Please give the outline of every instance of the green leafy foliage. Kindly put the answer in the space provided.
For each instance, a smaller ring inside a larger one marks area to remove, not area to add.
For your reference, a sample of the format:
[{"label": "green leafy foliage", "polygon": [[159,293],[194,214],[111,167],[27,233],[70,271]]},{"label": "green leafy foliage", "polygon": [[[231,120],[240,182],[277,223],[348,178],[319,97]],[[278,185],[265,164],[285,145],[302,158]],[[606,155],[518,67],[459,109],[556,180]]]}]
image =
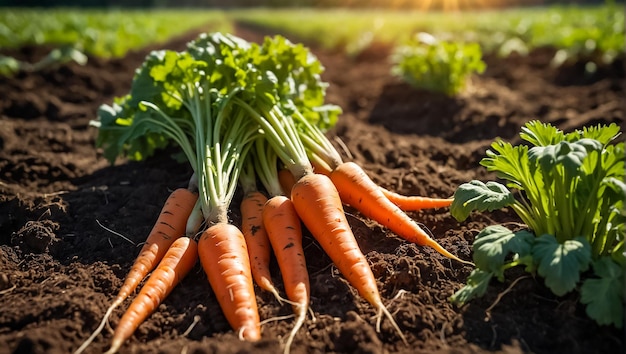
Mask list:
[{"label": "green leafy foliage", "polygon": [[8,76],[13,74],[19,71],[22,65],[20,61],[14,58],[1,55],[0,56],[0,76]]},{"label": "green leafy foliage", "polygon": [[504,186],[499,183],[493,181],[485,182],[474,180],[459,186],[455,192],[454,200],[463,200],[463,208],[455,208],[451,210],[451,214],[458,220],[465,220],[473,210],[484,211],[492,211],[512,204],[515,200],[513,194]]},{"label": "green leafy foliage", "polygon": [[[624,288],[614,285],[623,279],[623,273],[615,271],[626,265],[624,253],[624,239],[625,223],[624,202],[626,198],[624,142],[614,142],[621,131],[616,124],[587,127],[567,134],[548,124],[533,120],[523,127],[520,136],[527,143],[514,146],[499,139],[493,142],[481,164],[508,183],[471,181],[458,186],[451,209],[452,215],[460,221],[464,220],[474,211],[488,211],[509,206],[531,230],[512,233],[502,226],[489,226],[478,235],[474,244],[474,261],[478,269],[491,275],[474,278],[451,299],[460,304],[482,294],[484,284],[477,284],[479,280],[487,282],[493,277],[503,280],[504,270],[519,265],[525,265],[527,271],[536,273],[544,279],[547,287],[558,296],[577,290],[581,282],[581,277],[591,266],[596,278],[583,279],[581,291],[584,295],[581,300],[587,307],[587,313],[599,323],[621,326],[623,321],[609,311],[623,308]],[[592,291],[603,287],[610,290],[601,293]]]},{"label": "green leafy foliage", "polygon": [[415,87],[442,93],[452,96],[457,94],[465,89],[468,78],[474,73],[482,73],[487,66],[482,60],[482,52],[480,46],[476,43],[465,43],[457,41],[444,41],[435,39],[432,35],[425,33],[418,33],[413,39],[404,44],[397,47],[392,57],[393,66],[392,71],[395,75],[402,77],[405,81]]},{"label": "green leafy foliage", "polygon": [[20,70],[37,70],[70,59],[80,63],[85,61],[88,55],[108,58],[124,56],[129,50],[142,48],[152,44],[158,43],[201,26],[212,28],[214,30],[230,30],[230,23],[221,11],[169,10],[159,11],[133,10],[92,10],[63,8],[51,9],[5,8],[0,13],[0,48],[12,48],[28,45],[45,45],[53,47],[49,56],[40,63],[19,62],[19,67],[9,66],[10,62],[0,61],[0,74],[10,74]]},{"label": "green leafy foliage", "polygon": [[[158,50],[150,52],[136,72],[129,94],[116,99],[113,104],[100,106],[98,120],[91,123],[100,129],[96,142],[103,150],[104,156],[113,163],[119,156],[140,160],[150,156],[163,147],[173,144],[179,147],[196,175],[202,212],[207,221],[226,220],[226,210],[235,191],[239,174],[248,153],[251,149],[255,139],[262,134],[273,144],[280,145],[286,135],[296,133],[285,131],[284,122],[299,114],[314,124],[328,128],[337,121],[338,109],[323,104],[327,84],[320,79],[323,68],[318,60],[303,45],[295,45],[280,36],[266,39],[262,44],[250,43],[233,35],[216,32],[208,34],[202,34],[188,45],[185,51]],[[292,158],[284,148],[280,157],[287,160]],[[302,155],[306,160],[306,153],[302,147]]]},{"label": "green leafy foliage", "polygon": [[545,285],[550,288],[555,295],[561,296],[574,289],[580,278],[580,273],[588,269],[591,258],[591,252],[589,243],[582,237],[580,237],[560,243],[551,235],[545,234],[538,237],[535,242],[532,252],[534,261],[538,266],[537,270],[539,275],[545,278]]},{"label": "green leafy foliage", "polygon": [[471,273],[467,280],[466,285],[454,294],[451,296],[450,300],[455,303],[462,304],[467,302],[476,297],[479,297],[484,295],[488,289],[489,283],[493,276],[492,272],[482,270],[479,268],[475,268]]},{"label": "green leafy foliage", "polygon": [[586,279],[581,286],[581,302],[587,305],[586,312],[591,317],[597,319],[598,323],[604,325],[616,324],[620,328],[623,324],[624,305],[623,302],[624,272],[623,267],[621,267],[609,257],[602,257],[593,264],[594,272],[597,277]]},{"label": "green leafy foliage", "polygon": [[77,63],[80,65],[84,65],[87,61],[87,56],[79,50],[72,46],[63,46],[61,47],[52,49],[45,57],[34,63],[18,60],[14,58],[0,55],[0,76],[10,76],[20,71],[20,70],[32,72],[42,70],[46,68],[53,67],[72,61]]},{"label": "green leafy foliage", "polygon": [[534,235],[528,231],[522,230],[517,232],[513,232],[507,228],[500,225],[492,225],[481,231],[476,237],[474,244],[474,253],[473,258],[477,268],[488,271],[502,280],[505,263],[509,261],[506,259],[513,256],[516,258],[523,258],[530,254],[534,239]]},{"label": "green leafy foliage", "polygon": [[230,12],[234,19],[260,25],[278,32],[285,32],[308,41],[314,41],[323,47],[342,50],[353,56],[373,45],[381,43],[395,45],[413,35],[417,29],[447,40],[479,43],[484,53],[506,56],[511,54],[526,55],[536,48],[552,47],[557,50],[552,64],[556,66],[575,61],[588,61],[588,71],[592,72],[597,66],[614,62],[618,58],[624,58],[624,7],[616,4],[606,4],[577,6],[571,3],[566,5],[556,6],[517,7],[495,11],[429,12],[414,10],[403,11],[376,9],[360,9],[356,11],[347,11],[342,8],[318,10],[308,9],[275,9],[259,8],[251,10],[241,10]]}]

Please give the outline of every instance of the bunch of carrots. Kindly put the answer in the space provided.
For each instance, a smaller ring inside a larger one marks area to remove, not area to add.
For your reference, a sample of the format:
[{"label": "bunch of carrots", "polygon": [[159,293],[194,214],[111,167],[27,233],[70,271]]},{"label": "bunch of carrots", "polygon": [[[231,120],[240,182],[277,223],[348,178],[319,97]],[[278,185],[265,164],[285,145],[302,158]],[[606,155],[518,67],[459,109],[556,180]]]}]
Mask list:
[{"label": "bunch of carrots", "polygon": [[[108,354],[116,352],[138,327],[159,305],[199,260],[227,320],[242,340],[256,341],[262,337],[254,285],[294,307],[295,324],[283,347],[287,353],[295,335],[304,322],[310,305],[310,288],[302,241],[302,226],[308,229],[346,279],[379,312],[377,328],[384,314],[405,342],[404,335],[383,303],[372,272],[352,233],[343,209],[346,203],[410,242],[432,247],[445,256],[466,263],[444,249],[426,233],[405,212],[419,209],[448,207],[453,200],[402,196],[377,186],[357,164],[343,160],[323,132],[337,122],[340,108],[324,103],[326,85],[320,78],[323,66],[304,46],[293,44],[281,36],[267,37],[262,44],[251,43],[230,34],[213,33],[202,35],[188,44],[186,51],[152,51],[136,72],[130,93],[99,109],[98,119],[92,123],[99,128],[97,143],[112,164],[119,155],[139,160],[151,155],[168,144],[177,144],[194,172],[187,187],[172,192],[122,286],[98,327],[75,353],[81,353],[103,329],[113,311],[135,292],[146,276],[150,275],[117,324]],[[228,214],[234,194],[239,187],[244,195],[240,207],[243,222],[238,226],[229,222]],[[273,283],[269,265],[272,254],[276,257],[287,298],[281,295]]]}]

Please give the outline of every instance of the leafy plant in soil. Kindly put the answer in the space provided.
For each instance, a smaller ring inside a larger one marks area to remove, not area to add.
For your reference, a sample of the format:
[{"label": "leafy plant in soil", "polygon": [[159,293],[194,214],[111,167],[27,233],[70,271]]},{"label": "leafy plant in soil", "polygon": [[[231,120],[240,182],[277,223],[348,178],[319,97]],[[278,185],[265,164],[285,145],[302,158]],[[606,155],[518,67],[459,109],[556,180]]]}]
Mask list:
[{"label": "leafy plant in soil", "polygon": [[484,72],[486,65],[482,60],[482,53],[479,43],[465,43],[453,41],[442,41],[427,33],[418,33],[418,34],[403,45],[397,47],[392,56],[393,63],[392,72],[414,87],[442,93],[452,96],[458,94],[466,87],[466,83],[471,74]]},{"label": "leafy plant in soil", "polygon": [[492,278],[503,281],[505,269],[523,265],[527,271],[545,279],[545,285],[558,297],[574,290],[580,292],[580,301],[586,305],[586,313],[600,324],[621,327],[623,323],[624,291],[623,284],[625,259],[624,246],[626,185],[624,181],[624,142],[613,143],[621,131],[617,125],[589,127],[566,134],[551,125],[532,120],[523,127],[520,137],[530,145],[512,145],[499,139],[493,142],[480,164],[507,182],[506,186],[493,180],[485,183],[476,180],[460,185],[455,193],[450,213],[459,221],[465,220],[472,211],[490,211],[509,206],[530,229],[512,231],[501,225],[488,226],[477,235],[473,247],[476,268],[469,277],[466,285],[451,297],[452,302],[462,304],[485,293]]}]

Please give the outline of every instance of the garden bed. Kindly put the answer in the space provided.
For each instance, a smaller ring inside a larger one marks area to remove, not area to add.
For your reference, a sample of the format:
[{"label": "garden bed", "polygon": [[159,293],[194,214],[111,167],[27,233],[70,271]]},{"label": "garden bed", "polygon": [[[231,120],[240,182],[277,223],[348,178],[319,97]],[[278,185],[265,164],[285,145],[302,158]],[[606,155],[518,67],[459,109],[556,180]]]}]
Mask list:
[{"label": "garden bed", "polygon": [[[0,307],[0,353],[67,353],[75,350],[98,324],[139,249],[107,229],[120,233],[139,244],[149,232],[170,190],[186,185],[191,169],[172,160],[170,150],[142,162],[121,162],[111,167],[93,146],[97,131],[87,123],[95,117],[98,106],[128,92],[134,71],[147,52],[132,52],[122,59],[103,60],[91,57],[85,66],[69,64],[36,73],[22,73],[0,80]],[[326,68],[324,80],[330,83],[327,99],[345,110],[337,126],[329,134],[346,159],[358,162],[380,185],[402,193],[443,197],[451,196],[459,184],[474,179],[486,180],[492,178],[478,163],[495,137],[516,141],[521,125],[534,118],[568,131],[591,124],[624,122],[624,61],[600,69],[593,75],[585,74],[583,62],[556,69],[550,67],[551,49],[534,50],[528,57],[512,56],[506,59],[487,57],[487,72],[474,78],[466,92],[454,98],[414,89],[390,75],[389,47],[377,45],[351,59],[341,53],[313,49]],[[598,325],[588,318],[575,293],[557,298],[536,278],[527,277],[507,289],[523,273],[510,269],[505,283],[493,283],[486,296],[458,309],[447,298],[464,285],[472,268],[446,259],[433,251],[404,241],[347,207],[352,228],[376,276],[383,298],[410,343],[406,347],[386,320],[376,334],[376,312],[349,286],[308,233],[304,238],[315,318],[309,317],[293,343],[292,353],[414,353],[453,352],[616,353],[624,351],[622,330]],[[292,320],[271,321],[261,327],[263,339],[257,343],[241,342],[227,324],[199,264],[124,346],[122,353],[209,353],[280,352],[280,342],[290,331]],[[411,213],[446,249],[469,261],[473,238],[479,230],[492,223],[519,222],[515,215],[505,211],[474,216],[460,224],[445,209]],[[280,306],[269,293],[258,292],[257,299],[262,320],[291,313],[289,305]],[[29,47],[5,54],[32,61],[45,53],[41,48]],[[106,332],[95,341],[88,351],[96,353],[106,350],[111,335]],[[254,42],[263,39],[261,31],[240,27],[237,34]],[[161,47],[181,50],[194,33]],[[236,207],[229,215],[236,224],[240,221]],[[281,284],[276,263],[272,265],[277,284]],[[116,311],[111,322],[116,323],[120,313]]]}]

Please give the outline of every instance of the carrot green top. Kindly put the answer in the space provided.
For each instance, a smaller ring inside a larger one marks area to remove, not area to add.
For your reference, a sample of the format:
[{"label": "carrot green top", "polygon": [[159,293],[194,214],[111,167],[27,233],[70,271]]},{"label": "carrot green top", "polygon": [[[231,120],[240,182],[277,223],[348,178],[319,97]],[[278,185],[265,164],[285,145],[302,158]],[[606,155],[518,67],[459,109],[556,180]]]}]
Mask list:
[{"label": "carrot green top", "polygon": [[159,149],[173,143],[177,144],[196,175],[201,207],[205,220],[210,223],[227,221],[227,211],[248,153],[259,136],[265,140],[284,164],[298,177],[312,170],[293,118],[305,119],[324,130],[336,122],[339,109],[324,104],[326,84],[319,79],[324,67],[303,45],[295,45],[282,37],[266,38],[262,44],[251,43],[230,34],[214,33],[201,35],[187,45],[187,50],[179,52],[164,50],[152,51],[135,74],[130,93],[115,100],[112,105],[101,105],[97,120],[92,123],[100,128],[96,144],[103,148],[105,157],[112,163],[121,155],[136,160],[152,155]]}]

